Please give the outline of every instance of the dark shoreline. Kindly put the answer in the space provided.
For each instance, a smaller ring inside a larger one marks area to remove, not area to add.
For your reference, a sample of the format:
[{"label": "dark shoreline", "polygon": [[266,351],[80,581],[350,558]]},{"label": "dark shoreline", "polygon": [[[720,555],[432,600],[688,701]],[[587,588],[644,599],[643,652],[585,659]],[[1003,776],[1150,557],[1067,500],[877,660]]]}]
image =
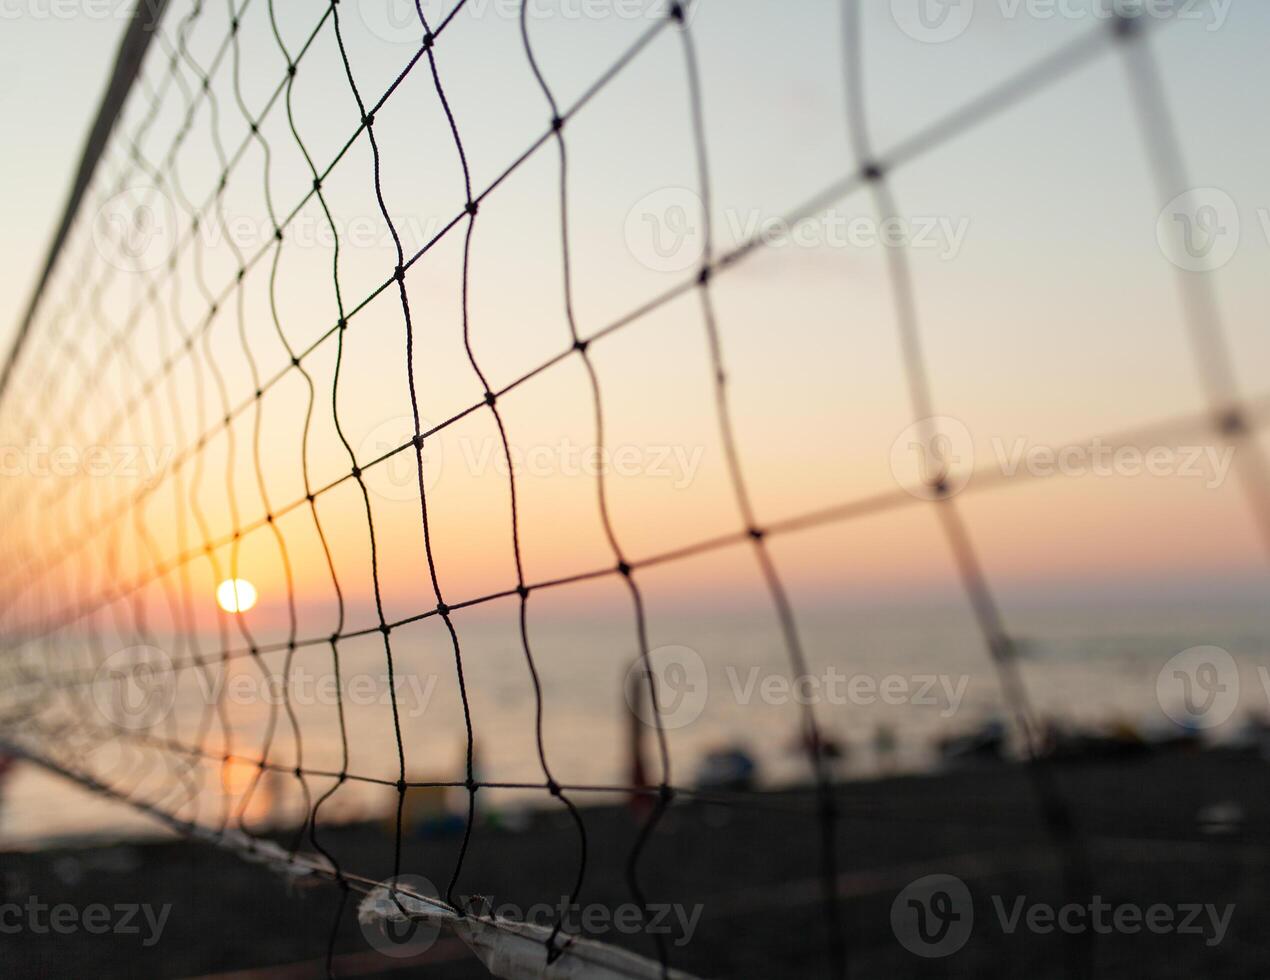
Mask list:
[{"label": "dark shoreline", "polygon": [[[1052,765],[1050,771],[1069,806],[1088,862],[1092,892],[1111,904],[1234,907],[1222,938],[1125,929],[1092,936],[1004,929],[999,907],[1066,904],[1060,861],[1038,814],[1028,775],[1020,766],[998,765],[946,774],[844,784],[837,789],[839,874],[844,932],[856,976],[1066,977],[1075,957],[1093,956],[1096,976],[1259,977],[1270,975],[1270,944],[1262,939],[1270,896],[1270,767],[1254,754],[1178,752]],[[138,935],[38,935],[28,926],[0,937],[0,964],[8,976],[193,976],[268,967],[279,977],[320,976],[340,890],[327,883],[301,887],[207,845],[180,840],[4,853],[0,880],[4,902],[21,904],[34,894],[41,903],[171,905],[160,939],[147,948],[144,922]],[[827,977],[816,811],[808,793],[771,793],[743,806],[678,801],[667,813],[640,863],[640,885],[650,904],[675,906],[696,923],[687,942],[668,913],[670,964],[701,976]],[[556,904],[570,892],[578,868],[579,838],[571,819],[562,809],[536,813],[524,831],[477,827],[455,895],[484,897],[492,906]],[[891,926],[891,902],[910,881],[935,873],[957,875],[973,896],[975,928],[964,948],[945,958],[921,958],[900,945]],[[638,821],[624,806],[583,809],[589,852],[581,903],[599,910],[590,922],[601,924],[633,901],[624,874]],[[338,974],[371,975],[427,966],[429,977],[486,977],[484,969],[457,941],[445,936],[417,962],[389,959],[371,949],[356,921],[352,894],[336,937]],[[319,837],[345,867],[378,880],[392,874],[392,841],[377,825],[321,828]],[[406,842],[402,871],[427,874],[444,893],[461,838],[452,836]],[[654,957],[651,937],[608,930],[598,937]]]}]

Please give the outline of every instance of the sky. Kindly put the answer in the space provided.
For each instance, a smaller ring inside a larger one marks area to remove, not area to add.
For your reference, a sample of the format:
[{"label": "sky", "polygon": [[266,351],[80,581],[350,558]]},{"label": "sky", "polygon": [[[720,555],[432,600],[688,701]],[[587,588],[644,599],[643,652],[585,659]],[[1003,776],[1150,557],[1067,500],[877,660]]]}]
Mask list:
[{"label": "sky", "polygon": [[[781,221],[857,169],[847,119],[839,3],[699,0],[687,21],[699,63],[711,221],[706,223],[682,37],[663,29],[567,120],[571,306],[581,337],[621,325],[588,348],[604,403],[606,456],[595,459],[594,401],[581,357],[568,352],[557,149],[549,139],[501,177],[550,128],[551,112],[525,58],[516,4],[470,0],[436,39],[436,64],[478,197],[468,256],[467,311],[473,368],[463,337],[464,173],[425,58],[375,115],[379,189],[408,256],[450,226],[405,276],[414,334],[414,385],[424,430],[468,412],[426,443],[425,474],[434,561],[449,603],[515,588],[511,509],[499,428],[482,395],[543,368],[497,401],[517,465],[517,529],[526,582],[545,582],[614,565],[595,494],[602,464],[614,532],[633,561],[743,531],[716,411],[710,338],[697,289],[628,321],[647,301],[694,279],[708,227],[717,256],[758,235],[772,240],[711,281],[736,446],[754,511],[763,527],[873,496],[900,502],[868,520],[824,523],[773,539],[773,552],[802,604],[942,602],[957,594],[952,566],[922,482],[888,269],[888,233],[906,246],[934,413],[947,437],[959,501],[991,579],[1013,601],[1248,598],[1266,586],[1265,560],[1232,458],[1194,424],[1133,440],[1139,453],[1113,457],[1116,435],[1207,412],[1177,294],[1178,234],[1215,232],[1214,271],[1189,272],[1214,288],[1243,395],[1263,396],[1270,341],[1264,327],[1270,203],[1261,179],[1270,161],[1262,120],[1264,5],[1193,4],[1150,39],[1187,164],[1190,195],[1170,210],[1154,182],[1121,54],[1113,47],[1045,90],[888,174],[900,219],[884,230],[867,193],[844,195],[792,230]],[[241,15],[239,59],[213,73],[216,115],[200,100],[165,187],[127,170],[127,142],[113,142],[0,417],[13,478],[0,506],[25,508],[14,550],[38,565],[49,541],[77,541],[97,511],[162,477],[142,515],[147,534],[103,533],[22,600],[35,615],[134,577],[199,541],[190,487],[213,540],[304,499],[304,459],[314,488],[346,475],[351,465],[331,411],[337,337],[322,340],[304,360],[318,395],[305,442],[306,388],[275,328],[300,352],[348,315],[336,405],[343,437],[363,465],[413,436],[402,305],[391,279],[397,259],[376,195],[375,158],[362,132],[322,184],[341,241],[338,297],[327,217],[311,195],[288,224],[270,296],[273,221],[307,196],[312,179],[279,100],[251,140],[238,98],[256,115],[286,75],[263,1],[253,0]],[[0,257],[9,271],[0,334],[13,330],[37,271],[122,28],[118,5],[53,6],[9,3],[0,44],[15,79],[0,101],[23,152],[5,154]],[[863,19],[865,96],[873,141],[882,154],[1076,38],[1107,29],[1101,3],[962,2],[923,18],[915,3],[870,4]],[[655,3],[539,2],[528,19],[535,58],[565,112],[663,15]],[[433,605],[412,453],[366,470],[385,618],[400,619]],[[324,168],[358,128],[360,114],[328,21],[298,64],[290,107],[305,150]],[[367,1],[340,5],[348,63],[364,101],[374,103],[418,50],[412,6]],[[318,511],[356,625],[373,623],[370,541],[362,495],[351,479],[320,497]],[[164,89],[168,53],[156,47],[120,126],[158,164],[198,88],[198,71],[179,58],[180,83]],[[745,605],[762,585],[744,545],[649,572],[659,590],[687,605]],[[282,629],[286,578],[276,536],[260,525],[209,562],[189,562],[196,592],[207,597],[232,566],[261,587],[260,626]],[[98,376],[89,371],[188,225],[188,207],[209,201],[225,157],[242,147],[221,203],[186,250],[160,310],[146,306],[126,349]],[[311,632],[333,627],[334,593],[309,509],[299,506],[276,520]],[[220,301],[205,343],[119,427],[118,411],[208,313],[199,276]],[[209,66],[228,25],[227,5],[212,3],[184,29],[193,63]],[[169,465],[223,414],[273,378],[261,401],[208,441],[194,472]],[[296,53],[321,13],[292,4],[277,17],[284,46]],[[579,613],[623,601],[617,590],[568,590]],[[143,214],[147,234],[138,252],[121,252],[111,234]],[[68,446],[75,474],[50,477],[38,452]],[[103,448],[110,476],[83,476],[85,447]],[[172,46],[190,5],[176,2],[163,27]],[[163,591],[155,582],[143,600],[162,623]],[[259,255],[236,290],[236,267]],[[434,25],[448,8],[424,5]]]}]

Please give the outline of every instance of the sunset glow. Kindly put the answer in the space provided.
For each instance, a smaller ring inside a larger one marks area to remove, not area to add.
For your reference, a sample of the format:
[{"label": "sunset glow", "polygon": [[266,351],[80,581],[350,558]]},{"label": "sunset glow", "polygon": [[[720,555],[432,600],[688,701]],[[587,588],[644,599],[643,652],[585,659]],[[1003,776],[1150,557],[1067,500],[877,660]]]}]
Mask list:
[{"label": "sunset glow", "polygon": [[244,579],[233,579],[221,582],[217,587],[216,594],[218,605],[225,611],[231,613],[239,613],[248,611],[256,604],[258,597],[257,589],[252,583]]}]

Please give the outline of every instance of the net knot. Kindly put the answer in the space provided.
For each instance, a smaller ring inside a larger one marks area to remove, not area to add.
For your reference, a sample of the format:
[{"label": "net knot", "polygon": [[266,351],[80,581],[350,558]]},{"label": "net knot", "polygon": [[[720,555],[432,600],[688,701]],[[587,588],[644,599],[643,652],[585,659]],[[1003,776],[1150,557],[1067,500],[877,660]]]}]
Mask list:
[{"label": "net knot", "polygon": [[1232,408],[1221,415],[1218,421],[1218,427],[1221,434],[1230,437],[1239,437],[1247,434],[1248,426],[1240,410],[1236,408]]},{"label": "net knot", "polygon": [[1124,10],[1117,11],[1112,21],[1112,30],[1117,39],[1126,40],[1133,38],[1140,30],[1142,25],[1138,13],[1133,11]]}]

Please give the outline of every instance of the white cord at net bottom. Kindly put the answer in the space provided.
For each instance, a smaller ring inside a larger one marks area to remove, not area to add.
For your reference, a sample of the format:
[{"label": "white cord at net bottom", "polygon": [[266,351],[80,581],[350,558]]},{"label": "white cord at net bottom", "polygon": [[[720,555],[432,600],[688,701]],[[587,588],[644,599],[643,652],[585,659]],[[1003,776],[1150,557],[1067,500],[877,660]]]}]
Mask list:
[{"label": "white cord at net bottom", "polygon": [[255,838],[235,829],[218,830],[179,818],[143,800],[136,799],[29,748],[0,737],[0,751],[21,758],[96,793],[124,803],[154,819],[184,837],[220,847],[290,878],[316,877],[342,881],[365,896],[357,909],[360,923],[419,921],[451,932],[463,941],[493,976],[511,980],[695,980],[690,974],[674,969],[664,971],[659,963],[622,949],[563,933],[556,938],[559,955],[549,964],[546,949],[552,931],[541,926],[494,916],[462,915],[442,900],[417,893],[403,885],[389,885],[345,872],[337,872],[328,859],[315,853],[293,853],[273,842]]}]

